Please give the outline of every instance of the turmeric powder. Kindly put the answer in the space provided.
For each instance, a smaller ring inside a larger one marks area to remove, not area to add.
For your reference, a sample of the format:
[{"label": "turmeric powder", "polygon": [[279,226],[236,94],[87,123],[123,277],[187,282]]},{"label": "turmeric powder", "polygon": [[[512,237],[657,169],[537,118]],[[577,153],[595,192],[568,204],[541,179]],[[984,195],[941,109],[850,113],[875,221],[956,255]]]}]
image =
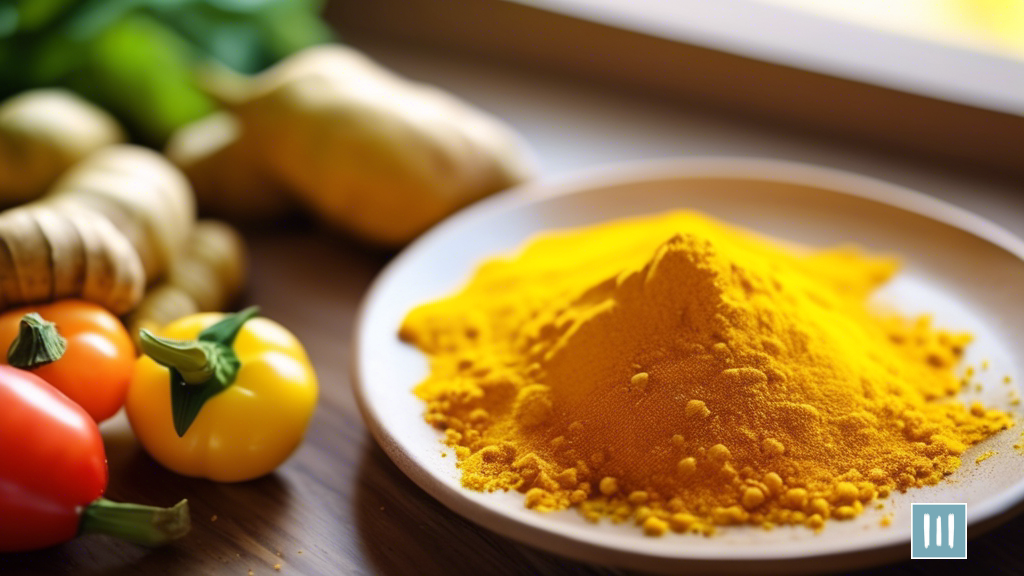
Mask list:
[{"label": "turmeric powder", "polygon": [[961,388],[953,371],[971,337],[934,328],[927,318],[909,320],[885,315],[867,305],[870,294],[899,269],[895,259],[867,255],[855,247],[814,250],[756,235],[692,212],[675,212],[540,235],[516,255],[486,261],[458,294],[415,308],[405,319],[399,335],[430,356],[430,376],[414,390],[426,403],[426,421],[445,432],[444,442],[454,448],[464,487],[487,491],[515,489],[525,494],[525,505],[542,512],[577,506],[587,520],[634,521],[647,535],[690,531],[710,534],[718,526],[800,524],[819,530],[829,518],[844,520],[858,516],[868,502],[898,490],[934,484],[959,467],[964,450],[1013,423],[1004,412],[942,400]]}]

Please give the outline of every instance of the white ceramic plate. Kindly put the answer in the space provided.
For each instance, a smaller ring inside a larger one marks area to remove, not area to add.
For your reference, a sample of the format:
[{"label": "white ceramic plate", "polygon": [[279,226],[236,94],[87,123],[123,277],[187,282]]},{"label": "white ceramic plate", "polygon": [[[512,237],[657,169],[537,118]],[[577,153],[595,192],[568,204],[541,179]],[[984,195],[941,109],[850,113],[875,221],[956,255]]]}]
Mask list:
[{"label": "white ceramic plate", "polygon": [[[962,396],[1018,413],[1008,401],[1019,377],[1024,341],[1024,242],[987,220],[910,190],[852,174],[791,163],[745,159],[688,159],[636,164],[594,171],[561,180],[535,183],[476,204],[441,223],[402,252],[380,275],[364,300],[355,337],[354,387],[365,419],[375,438],[398,466],[420,486],[455,512],[505,536],[576,559],[660,572],[700,571],[754,573],[847,569],[909,557],[910,502],[966,502],[969,537],[1009,516],[1024,497],[1024,456],[1012,447],[1020,437],[1019,425],[967,451],[962,468],[938,486],[914,490],[884,500],[885,510],[870,510],[851,522],[829,522],[821,534],[797,526],[766,531],[754,527],[726,528],[713,538],[670,534],[660,538],[647,538],[633,525],[589,524],[574,510],[543,515],[525,508],[520,493],[478,493],[461,488],[453,454],[443,457],[439,433],[422,420],[424,405],[410,391],[428,372],[424,355],[399,341],[396,334],[404,315],[414,306],[458,289],[482,259],[514,249],[535,232],[687,207],[774,236],[817,246],[853,241],[876,251],[895,252],[905,257],[906,267],[877,297],[907,313],[933,312],[939,325],[972,331],[977,336],[964,363],[990,366],[977,377],[984,389],[967,391]],[[999,452],[980,465],[974,459],[987,449]],[[881,527],[880,518],[893,513],[891,527]],[[1002,383],[1008,374],[1014,383]]]}]

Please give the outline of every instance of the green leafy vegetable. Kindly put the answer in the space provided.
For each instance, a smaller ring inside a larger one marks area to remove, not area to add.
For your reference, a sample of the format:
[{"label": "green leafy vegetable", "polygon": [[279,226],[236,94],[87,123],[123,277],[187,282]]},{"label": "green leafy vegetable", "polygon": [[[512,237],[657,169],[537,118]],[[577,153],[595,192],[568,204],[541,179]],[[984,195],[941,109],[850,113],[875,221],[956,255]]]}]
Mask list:
[{"label": "green leafy vegetable", "polygon": [[195,84],[195,68],[212,58],[238,71],[253,74],[296,51],[333,39],[332,31],[319,18],[320,0],[81,0],[36,0],[16,2],[0,0],[0,98],[34,87],[60,85],[71,88],[116,114],[139,140],[160,146],[175,128],[209,114],[217,106]]}]

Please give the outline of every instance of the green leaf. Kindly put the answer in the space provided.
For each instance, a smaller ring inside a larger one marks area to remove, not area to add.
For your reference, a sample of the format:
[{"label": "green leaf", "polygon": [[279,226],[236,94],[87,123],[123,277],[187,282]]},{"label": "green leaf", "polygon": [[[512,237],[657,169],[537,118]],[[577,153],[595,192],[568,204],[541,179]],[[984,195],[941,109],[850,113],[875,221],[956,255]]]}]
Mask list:
[{"label": "green leaf", "polygon": [[317,0],[0,0],[0,98],[38,86],[62,85],[76,91],[115,114],[136,140],[160,147],[175,128],[214,112],[217,105],[196,86],[195,72],[199,64],[213,58],[243,73],[256,73],[298,50],[335,39],[332,31],[318,16],[323,1]]},{"label": "green leaf", "polygon": [[19,28],[20,15],[16,7],[11,4],[0,4],[0,38],[5,38],[14,34]]},{"label": "green leaf", "polygon": [[322,3],[310,0],[199,0],[187,10],[166,6],[154,6],[149,9],[155,16],[193,43],[199,51],[240,72],[255,73],[296,51],[315,44],[331,41],[334,35],[328,26],[317,16]]},{"label": "green leaf", "polygon": [[84,63],[67,77],[67,84],[84,95],[100,103],[122,118],[137,135],[150,143],[161,145],[176,127],[207,115],[216,109],[215,104],[196,86],[193,71],[197,56],[192,46],[172,29],[152,17],[141,14],[133,14],[107,29],[84,49]]},{"label": "green leaf", "polygon": [[245,323],[259,314],[259,306],[251,306],[233,314],[229,315],[217,323],[200,332],[198,340],[206,342],[211,342],[228,346],[232,346],[237,334]]},{"label": "green leaf", "polygon": [[171,380],[171,398],[173,421],[176,433],[180,437],[184,436],[208,400],[227,389],[232,383],[212,378],[203,385],[191,385],[185,382],[178,369],[170,368]]},{"label": "green leaf", "polygon": [[74,14],[62,32],[71,38],[80,41],[87,41],[96,37],[147,3],[146,0],[85,0]]},{"label": "green leaf", "polygon": [[24,1],[15,3],[5,4],[4,8],[10,7],[15,9],[17,13],[17,27],[19,31],[28,32],[39,30],[51,24],[67,13],[75,4],[77,0],[36,0]]}]

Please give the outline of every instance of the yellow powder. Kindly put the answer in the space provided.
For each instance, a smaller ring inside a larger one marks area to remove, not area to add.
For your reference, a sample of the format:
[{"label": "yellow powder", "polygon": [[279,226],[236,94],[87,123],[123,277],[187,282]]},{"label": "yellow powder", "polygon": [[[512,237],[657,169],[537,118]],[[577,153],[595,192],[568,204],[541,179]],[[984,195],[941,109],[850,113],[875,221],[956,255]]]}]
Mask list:
[{"label": "yellow powder", "polygon": [[960,467],[963,450],[1013,423],[1003,412],[947,401],[960,387],[953,371],[971,337],[934,329],[927,318],[907,320],[869,310],[867,298],[898,269],[893,259],[866,256],[854,247],[817,250],[786,244],[730,227],[688,211],[539,235],[516,255],[484,262],[461,293],[414,309],[403,323],[400,336],[429,355],[431,374],[415,391],[426,403],[426,421],[445,432],[445,443],[455,448],[464,487],[476,490],[519,490],[528,506],[544,512],[576,506],[587,520],[634,521],[648,535],[692,531],[708,534],[722,524],[802,524],[820,530],[828,519],[855,518],[869,501],[895,491],[931,484]]},{"label": "yellow powder", "polygon": [[975,462],[977,465],[998,453],[992,450],[988,450],[976,458]]}]

